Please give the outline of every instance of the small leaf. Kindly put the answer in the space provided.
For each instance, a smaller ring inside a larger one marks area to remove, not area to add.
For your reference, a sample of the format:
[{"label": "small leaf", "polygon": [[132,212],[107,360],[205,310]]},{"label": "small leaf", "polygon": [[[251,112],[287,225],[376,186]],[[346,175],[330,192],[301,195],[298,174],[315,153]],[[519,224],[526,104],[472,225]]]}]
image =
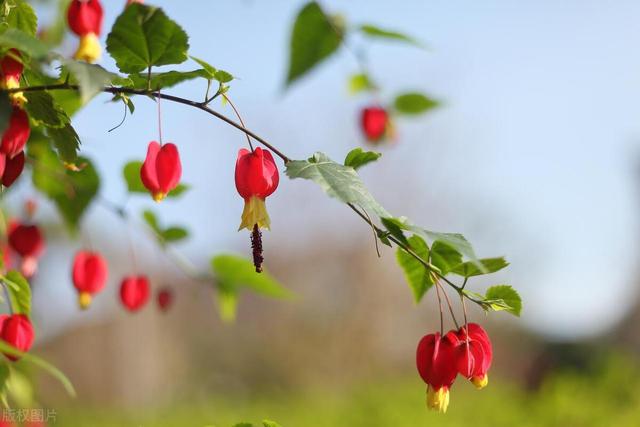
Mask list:
[{"label": "small leaf", "polygon": [[[151,75],[150,86],[152,90],[156,90],[169,88],[189,80],[200,78],[209,79],[209,73],[203,69],[195,70],[186,72],[176,71],[172,71],[161,73],[152,73]],[[147,73],[136,73],[128,76],[131,81],[131,87],[141,89],[146,89],[149,84]]]},{"label": "small leaf", "polygon": [[57,104],[49,93],[44,91],[33,91],[31,92],[26,92],[27,103],[24,106],[32,122],[37,126],[44,126],[54,128],[61,128],[69,123],[69,118],[64,110]]},{"label": "small leaf", "polygon": [[145,210],[143,213],[143,218],[149,227],[157,234],[161,234],[161,230],[156,216],[151,210]]},{"label": "small leaf", "polygon": [[76,82],[79,86],[82,104],[85,104],[102,91],[104,87],[112,83],[119,76],[106,70],[98,65],[67,59],[63,59],[62,63],[71,74],[73,78],[71,81]]},{"label": "small leaf", "polygon": [[32,36],[35,36],[37,31],[37,17],[35,12],[29,4],[23,0],[14,0],[15,2],[6,18],[6,23],[10,28],[14,28],[22,31]]},{"label": "small leaf", "polygon": [[371,38],[384,39],[395,41],[400,41],[409,43],[419,47],[423,47],[423,45],[415,39],[402,33],[395,31],[383,29],[373,25],[365,24],[360,27],[360,31],[366,36]]},{"label": "small leaf", "polygon": [[31,309],[31,289],[28,282],[21,273],[15,270],[11,270],[1,279],[8,285],[7,287],[11,299],[14,312],[18,314],[23,314],[30,317]]},{"label": "small leaf", "polygon": [[70,231],[75,231],[82,217],[98,192],[100,184],[100,179],[91,161],[83,157],[78,157],[78,162],[82,165],[82,169],[78,171],[70,171],[62,165],[46,139],[32,131],[32,137],[29,143],[29,156],[35,159],[32,168],[32,181],[36,188],[54,202]]},{"label": "small leaf", "polygon": [[15,28],[11,28],[0,34],[0,46],[17,49],[20,51],[25,53],[35,59],[43,59],[50,55],[50,47],[46,44],[29,34]]},{"label": "small leaf", "polygon": [[188,237],[188,231],[181,227],[173,226],[166,229],[162,232],[162,238],[167,242],[176,242],[184,239]]},{"label": "small leaf", "polygon": [[[403,270],[407,281],[413,291],[415,302],[418,303],[424,295],[433,285],[432,277],[429,271],[421,262],[401,248],[398,248],[396,254],[397,261]],[[429,260],[429,249],[425,241],[418,236],[413,236],[408,239],[409,245],[413,251],[425,261]]]},{"label": "small leaf", "polygon": [[361,148],[355,148],[349,152],[344,161],[344,165],[352,167],[356,170],[363,166],[367,164],[378,160],[382,155],[381,153],[370,151],[365,151]]},{"label": "small leaf", "polygon": [[304,6],[296,18],[290,41],[290,54],[289,67],[286,84],[289,85],[310,71],[310,70],[336,52],[342,41],[345,31],[337,20],[326,15],[320,6],[316,1],[311,1]]},{"label": "small leaf", "polygon": [[231,74],[223,70],[217,70],[214,75],[215,80],[219,81],[221,83],[227,83],[233,80],[234,78]]},{"label": "small leaf", "polygon": [[487,258],[478,260],[484,267],[484,271],[482,271],[477,267],[476,263],[470,262],[461,263],[450,272],[465,277],[469,277],[492,273],[496,272],[508,266],[509,264],[502,256],[497,258]]},{"label": "small leaf", "polygon": [[292,179],[299,178],[311,180],[320,186],[325,193],[345,203],[351,203],[363,209],[369,213],[373,213],[380,217],[392,217],[389,213],[375,200],[353,168],[336,163],[323,153],[318,152],[307,160],[294,160],[287,163],[286,168],[286,174]]},{"label": "small leaf", "polygon": [[522,309],[522,301],[517,291],[508,285],[496,285],[488,289],[486,293],[484,303],[488,305],[492,310],[496,311],[505,310],[512,314],[519,317]]},{"label": "small leaf", "polygon": [[386,218],[384,217],[380,219],[384,227],[386,228],[390,235],[394,237],[405,245],[409,245],[409,242],[403,232],[403,227],[402,229],[403,224],[401,220],[397,218],[391,218],[393,217]]},{"label": "small leaf", "polygon": [[279,283],[267,272],[255,273],[255,267],[251,261],[242,257],[228,254],[216,255],[211,261],[212,270],[217,280],[229,289],[238,289],[244,287],[260,294],[275,298],[283,298],[291,296],[291,293]]},{"label": "small leaf", "polygon": [[190,56],[190,58],[199,64],[206,72],[208,76],[208,79],[215,79],[215,75],[217,71],[217,69],[207,62],[201,59],[197,58],[193,56]]},{"label": "small leaf", "polygon": [[406,93],[396,97],[394,104],[396,110],[400,113],[411,115],[421,114],[438,106],[438,102],[420,93]]},{"label": "small leaf", "polygon": [[349,78],[348,87],[350,94],[356,94],[361,92],[366,91],[374,90],[376,87],[370,79],[368,75],[363,73],[353,75]]},{"label": "small leaf", "polygon": [[439,240],[435,240],[431,247],[431,263],[440,269],[441,273],[445,275],[462,262],[462,254],[449,244]]},{"label": "small leaf", "polygon": [[123,13],[116,19],[111,32],[107,38],[107,50],[115,60],[120,71],[128,74],[141,72],[149,67],[182,63],[188,59],[188,36],[178,24],[167,17],[161,9],[136,3],[126,7]]},{"label": "small leaf", "polygon": [[46,134],[50,137],[52,142],[58,153],[59,158],[64,162],[68,164],[75,164],[78,160],[78,152],[80,148],[80,139],[74,128],[73,128],[70,123],[59,129],[55,128],[50,128],[46,130]]}]

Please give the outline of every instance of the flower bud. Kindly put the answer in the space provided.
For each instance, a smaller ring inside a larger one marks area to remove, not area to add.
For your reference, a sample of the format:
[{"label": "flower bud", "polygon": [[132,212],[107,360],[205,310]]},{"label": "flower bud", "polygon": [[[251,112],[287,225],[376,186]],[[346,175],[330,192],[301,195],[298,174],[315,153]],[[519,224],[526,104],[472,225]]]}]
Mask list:
[{"label": "flower bud", "polygon": [[[10,49],[8,53],[4,56],[0,62],[0,69],[2,73],[2,80],[0,83],[0,87],[4,89],[16,89],[20,87],[20,81],[24,67],[21,61],[22,56],[17,49]],[[25,97],[23,92],[13,92],[8,95],[14,106],[23,106],[27,100]]]},{"label": "flower bud", "polygon": [[29,138],[31,130],[27,113],[19,107],[14,107],[10,116],[8,126],[2,136],[2,140],[0,146],[0,151],[6,155],[8,159],[12,159],[22,152]]},{"label": "flower bud", "polygon": [[108,267],[106,261],[99,253],[87,251],[80,251],[75,255],[72,270],[72,278],[74,286],[78,292],[78,298],[80,309],[87,309],[91,303],[93,295],[103,290],[108,276]]},{"label": "flower bud", "polygon": [[449,332],[442,338],[439,333],[425,335],[418,344],[416,359],[418,371],[421,377],[427,384],[427,405],[429,409],[433,409],[442,412],[446,412],[449,401],[449,391],[458,373],[457,368],[456,350],[459,340],[454,332]]},{"label": "flower bud", "polygon": [[25,156],[23,150],[14,157],[12,158],[7,158],[4,154],[0,153],[0,157],[2,157],[4,161],[4,170],[2,174],[1,180],[1,184],[7,188],[11,186],[17,179],[21,174],[24,168],[25,160]]},{"label": "flower bud", "polygon": [[120,298],[123,305],[126,309],[132,312],[138,311],[140,309],[147,303],[150,293],[150,286],[146,276],[131,276],[126,278],[121,282],[120,293]]},{"label": "flower bud", "polygon": [[74,56],[75,59],[82,60],[91,63],[97,62],[101,55],[101,47],[99,39],[102,30],[103,14],[103,10],[99,0],[72,0],[67,11],[67,19],[69,27],[74,33],[80,37],[80,42],[79,47]]},{"label": "flower bud", "polygon": [[157,302],[159,309],[163,312],[167,312],[173,303],[174,294],[171,288],[165,287],[158,292],[157,297]]},{"label": "flower bud", "polygon": [[[10,345],[23,352],[27,352],[32,346],[35,334],[29,318],[25,315],[21,314],[16,314],[12,315],[0,315],[0,339],[1,339]],[[5,353],[5,355],[9,360],[16,361],[20,359],[19,357]]]},{"label": "flower bud", "polygon": [[392,133],[392,124],[388,112],[383,108],[379,106],[371,106],[363,109],[361,115],[361,129],[368,142],[379,142],[390,136]]},{"label": "flower bud", "polygon": [[245,202],[239,230],[245,228],[253,232],[255,224],[260,228],[270,229],[270,221],[265,204],[265,199],[277,189],[279,182],[279,173],[272,155],[269,151],[258,147],[252,152],[245,149],[239,150],[235,171],[235,183],[238,192]]},{"label": "flower bud", "polygon": [[140,172],[140,176],[144,186],[150,191],[154,200],[158,203],[165,198],[169,192],[176,188],[179,183],[182,172],[180,157],[177,147],[173,143],[168,143],[161,146],[158,142],[153,141],[149,143],[146,157]]},{"label": "flower bud", "polygon": [[45,247],[45,241],[40,229],[37,225],[27,225],[14,222],[9,225],[8,242],[13,251],[22,257],[21,270],[23,275],[28,278],[33,276],[37,270],[38,263],[38,259],[44,251]]}]

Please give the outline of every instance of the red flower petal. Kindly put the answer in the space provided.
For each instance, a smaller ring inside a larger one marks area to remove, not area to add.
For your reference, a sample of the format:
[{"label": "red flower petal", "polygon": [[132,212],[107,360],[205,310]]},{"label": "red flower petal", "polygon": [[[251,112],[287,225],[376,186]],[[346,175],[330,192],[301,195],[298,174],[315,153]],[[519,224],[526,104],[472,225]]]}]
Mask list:
[{"label": "red flower petal", "polygon": [[142,308],[148,302],[150,291],[150,286],[148,280],[145,276],[139,276],[137,277],[127,277],[122,281],[120,289],[120,295],[121,301],[125,308],[132,312],[134,312]]},{"label": "red flower petal", "polygon": [[103,9],[99,0],[72,0],[69,6],[67,14],[67,18],[69,26],[74,33],[80,37],[89,33],[93,33],[99,36],[102,30],[103,13]]},{"label": "red flower petal", "polygon": [[[10,187],[17,179],[21,174],[24,168],[25,160],[25,156],[23,151],[22,151],[13,158],[6,159],[6,163],[4,167],[4,171],[2,174],[2,184],[6,187]],[[0,153],[0,157],[6,158],[5,155]]]},{"label": "red flower petal", "polygon": [[7,155],[9,158],[13,158],[22,151],[30,136],[30,128],[28,116],[25,111],[15,106],[10,117],[8,126],[3,135],[0,147],[0,151]]}]

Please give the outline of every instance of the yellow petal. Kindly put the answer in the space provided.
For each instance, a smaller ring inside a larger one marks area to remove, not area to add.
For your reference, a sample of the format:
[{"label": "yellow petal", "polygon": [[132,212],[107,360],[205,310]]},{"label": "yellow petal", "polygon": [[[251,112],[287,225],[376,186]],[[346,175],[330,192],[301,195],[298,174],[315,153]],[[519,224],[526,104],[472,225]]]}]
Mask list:
[{"label": "yellow petal", "polygon": [[78,296],[78,301],[80,308],[84,310],[87,309],[90,305],[92,301],[92,295],[86,292],[81,292]]},{"label": "yellow petal", "polygon": [[266,209],[265,200],[255,196],[253,196],[245,201],[244,209],[243,209],[239,231],[245,228],[251,231],[256,223],[260,229],[261,228],[270,229],[270,219]]},{"label": "yellow petal", "polygon": [[488,382],[488,375],[485,374],[484,376],[477,376],[472,378],[471,381],[475,386],[477,389],[481,389],[487,386]]},{"label": "yellow petal", "polygon": [[101,57],[102,49],[99,39],[96,34],[90,33],[80,37],[80,43],[78,49],[73,57],[77,60],[81,60],[90,63],[94,63],[98,61]]},{"label": "yellow petal", "polygon": [[435,391],[432,386],[428,386],[427,391],[427,407],[430,409],[435,410],[439,412],[446,413],[449,402],[449,391],[447,387],[442,387]]},{"label": "yellow petal", "polygon": [[[13,105],[21,107],[27,102],[27,100],[23,92],[14,92],[9,94],[9,97]],[[15,89],[20,87],[20,84],[18,80],[13,78],[7,78],[3,85],[3,88],[8,89]]]}]

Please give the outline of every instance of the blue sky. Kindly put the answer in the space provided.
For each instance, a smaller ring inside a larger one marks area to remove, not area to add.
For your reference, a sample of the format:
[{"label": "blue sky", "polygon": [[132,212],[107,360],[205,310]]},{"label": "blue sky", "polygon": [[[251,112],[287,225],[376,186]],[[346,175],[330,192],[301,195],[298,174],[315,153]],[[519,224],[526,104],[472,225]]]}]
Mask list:
[{"label": "blue sky", "polygon": [[[399,120],[400,143],[384,152],[383,162],[362,173],[374,194],[392,213],[405,214],[429,228],[463,232],[475,245],[480,256],[507,255],[513,266],[497,278],[520,289],[525,301],[524,322],[535,329],[554,336],[578,336],[600,332],[619,320],[636,297],[640,112],[640,56],[635,48],[640,42],[640,2],[557,1],[323,1],[325,9],[345,14],[348,24],[372,23],[410,33],[430,46],[426,51],[391,43],[373,43],[368,50],[373,75],[383,85],[383,100],[403,90],[421,90],[443,101],[443,108],[419,120]],[[354,59],[346,50],[284,93],[290,27],[302,1],[160,1],[155,2],[190,33],[191,53],[237,75],[230,94],[250,127],[295,158],[302,158],[319,149],[340,160],[349,149],[362,144],[356,128],[357,111],[367,99],[347,96],[345,78],[358,69]],[[163,104],[165,140],[176,142],[182,149],[185,180],[195,187],[180,203],[167,203],[162,210],[163,221],[207,225],[183,249],[200,264],[207,263],[202,248],[212,251],[244,247],[246,236],[235,233],[242,203],[231,186],[236,152],[244,143],[242,134],[203,114],[169,103]],[[119,170],[125,161],[144,156],[146,144],[157,135],[155,104],[140,99],[134,116],[110,135],[105,132],[120,121],[123,109],[97,101],[77,116],[75,123],[88,154],[97,159],[104,178],[104,195],[120,201],[124,196]],[[305,236],[308,222],[322,224],[332,214],[334,233],[360,238],[369,231],[341,223],[351,215],[310,185],[283,180],[278,200],[268,201],[274,224],[273,238],[292,244]],[[199,100],[205,86],[189,83],[170,92]],[[119,11],[108,0],[106,24],[110,25]],[[97,225],[104,219],[94,211],[88,220]],[[113,68],[111,60],[104,60],[102,65]],[[184,64],[183,69],[196,68],[196,64]],[[291,226],[288,234],[276,230]]]}]

